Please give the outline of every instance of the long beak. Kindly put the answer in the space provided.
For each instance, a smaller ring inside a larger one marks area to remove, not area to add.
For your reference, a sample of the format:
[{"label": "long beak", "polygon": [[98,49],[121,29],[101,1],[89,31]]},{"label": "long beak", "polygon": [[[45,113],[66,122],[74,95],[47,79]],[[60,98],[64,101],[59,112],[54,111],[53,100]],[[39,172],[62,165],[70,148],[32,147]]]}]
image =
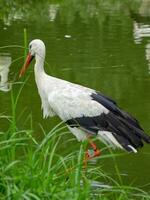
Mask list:
[{"label": "long beak", "polygon": [[23,75],[29,66],[29,65],[34,57],[34,56],[31,55],[31,53],[28,53],[25,63],[21,69],[19,74],[19,78]]}]

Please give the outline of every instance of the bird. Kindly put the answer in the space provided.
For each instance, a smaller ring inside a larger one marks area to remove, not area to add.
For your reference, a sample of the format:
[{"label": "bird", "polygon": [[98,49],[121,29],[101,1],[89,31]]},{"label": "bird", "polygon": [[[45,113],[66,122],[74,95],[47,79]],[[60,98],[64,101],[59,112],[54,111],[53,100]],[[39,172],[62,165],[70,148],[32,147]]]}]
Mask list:
[{"label": "bird", "polygon": [[32,60],[35,59],[34,71],[36,84],[41,101],[43,113],[44,118],[50,117],[57,116],[65,123],[72,134],[75,135],[78,141],[82,141],[87,140],[91,148],[86,150],[85,155],[85,162],[93,158],[101,155],[101,151],[93,141],[93,136],[100,140],[107,145],[113,148],[118,148],[130,152],[137,153],[139,148],[143,147],[144,143],[150,143],[150,136],[144,132],[143,128],[142,128],[137,120],[127,112],[121,109],[113,99],[107,96],[100,92],[81,85],[66,81],[47,74],[44,69],[44,63],[45,59],[46,49],[45,45],[43,41],[39,39],[33,39],[29,44],[29,51],[25,62],[19,73],[19,77],[22,77]]}]

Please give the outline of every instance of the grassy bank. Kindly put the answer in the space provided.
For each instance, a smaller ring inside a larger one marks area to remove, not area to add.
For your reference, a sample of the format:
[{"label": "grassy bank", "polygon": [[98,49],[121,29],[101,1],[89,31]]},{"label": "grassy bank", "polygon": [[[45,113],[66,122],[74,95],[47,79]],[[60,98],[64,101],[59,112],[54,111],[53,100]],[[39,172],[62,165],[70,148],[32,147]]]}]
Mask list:
[{"label": "grassy bank", "polygon": [[[15,199],[22,199],[29,200],[33,199],[37,200],[44,199],[50,199],[54,200],[63,199],[67,200],[98,199],[104,200],[111,199],[123,200],[130,199],[136,199],[145,200],[150,199],[149,194],[138,188],[132,187],[128,185],[124,185],[121,180],[121,177],[118,170],[118,177],[120,177],[120,181],[116,181],[104,171],[101,166],[97,167],[88,165],[86,172],[82,166],[86,144],[81,144],[79,151],[73,152],[68,155],[63,156],[59,151],[59,146],[63,145],[61,139],[66,133],[65,125],[61,123],[55,126],[50,132],[46,132],[42,128],[43,139],[37,142],[34,136],[34,131],[30,128],[27,130],[20,130],[17,125],[16,114],[16,108],[19,97],[21,93],[22,86],[16,97],[11,90],[11,102],[12,116],[0,116],[2,118],[9,121],[9,126],[7,132],[0,132],[0,199],[6,199],[10,200]],[[70,145],[68,140],[65,146]],[[102,183],[98,181],[102,179]]]}]

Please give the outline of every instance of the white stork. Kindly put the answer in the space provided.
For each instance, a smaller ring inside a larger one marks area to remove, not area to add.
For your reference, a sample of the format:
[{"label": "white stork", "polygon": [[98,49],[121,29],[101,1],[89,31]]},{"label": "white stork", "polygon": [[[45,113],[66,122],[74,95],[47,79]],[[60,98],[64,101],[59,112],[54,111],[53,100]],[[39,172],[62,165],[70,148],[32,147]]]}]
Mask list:
[{"label": "white stork", "polygon": [[[35,78],[39,94],[41,98],[43,113],[43,117],[52,117],[58,115],[67,125],[69,129],[76,137],[80,141],[82,141],[90,138],[90,136],[95,136],[99,139],[113,147],[117,147],[123,149],[127,151],[136,153],[138,148],[143,147],[143,141],[150,144],[150,137],[144,133],[144,130],[140,126],[137,120],[130,115],[126,112],[120,109],[115,102],[110,98],[106,96],[101,93],[89,88],[53,77],[46,74],[44,70],[45,50],[45,45],[40,39],[36,39],[31,41],[29,45],[29,53],[25,63],[21,70],[19,75],[20,77],[24,74],[32,59],[35,58],[35,64],[34,68]],[[100,151],[90,139],[90,144],[93,150],[92,156],[88,150],[86,153],[86,158],[87,160],[100,155]]]}]

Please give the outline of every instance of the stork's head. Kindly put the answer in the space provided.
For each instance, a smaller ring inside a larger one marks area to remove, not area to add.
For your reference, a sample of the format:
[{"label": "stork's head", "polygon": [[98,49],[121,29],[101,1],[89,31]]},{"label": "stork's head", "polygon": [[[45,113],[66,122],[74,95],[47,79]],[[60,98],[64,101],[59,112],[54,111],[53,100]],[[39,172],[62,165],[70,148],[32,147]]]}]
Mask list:
[{"label": "stork's head", "polygon": [[23,66],[20,71],[19,76],[20,77],[24,74],[27,69],[29,65],[35,56],[35,59],[37,59],[37,57],[42,58],[40,59],[45,59],[45,45],[43,41],[39,39],[36,39],[32,40],[29,44],[29,52],[27,56],[26,60]]}]

